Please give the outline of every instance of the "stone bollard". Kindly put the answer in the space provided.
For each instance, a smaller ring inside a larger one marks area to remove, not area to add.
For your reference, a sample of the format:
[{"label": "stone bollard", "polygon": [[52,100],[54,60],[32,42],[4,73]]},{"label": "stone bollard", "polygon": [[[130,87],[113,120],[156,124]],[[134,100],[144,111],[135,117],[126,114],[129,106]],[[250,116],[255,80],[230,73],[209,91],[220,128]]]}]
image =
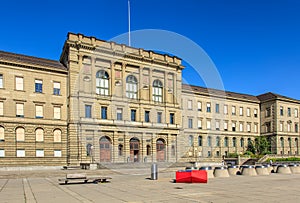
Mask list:
[{"label": "stone bollard", "polygon": [[255,166],[255,167],[257,175],[269,175],[270,174],[267,167],[266,167],[262,165],[259,165]]},{"label": "stone bollard", "polygon": [[291,174],[291,170],[289,166],[285,164],[281,165],[280,164],[277,168],[276,173],[283,174]]},{"label": "stone bollard", "polygon": [[198,169],[200,170],[206,170],[207,174],[207,178],[210,179],[210,178],[214,178],[214,174],[212,173],[215,171],[213,171],[211,166],[203,166]]},{"label": "stone bollard", "polygon": [[299,164],[289,164],[290,169],[293,174],[299,174],[300,172],[300,168]]},{"label": "stone bollard", "polygon": [[264,164],[263,167],[264,165],[267,169],[269,173],[270,175],[270,173],[274,173],[274,169],[272,165],[268,164]]},{"label": "stone bollard", "polygon": [[222,167],[215,167],[214,172],[214,177],[229,177],[229,174],[227,168],[224,166],[220,166]]},{"label": "stone bollard", "polygon": [[228,166],[228,171],[229,175],[233,175],[231,176],[236,175],[240,175],[240,171],[239,166],[235,165],[233,166]]},{"label": "stone bollard", "polygon": [[241,167],[242,169],[242,170],[241,174],[247,176],[256,176],[257,174],[254,166],[252,165],[246,165]]}]

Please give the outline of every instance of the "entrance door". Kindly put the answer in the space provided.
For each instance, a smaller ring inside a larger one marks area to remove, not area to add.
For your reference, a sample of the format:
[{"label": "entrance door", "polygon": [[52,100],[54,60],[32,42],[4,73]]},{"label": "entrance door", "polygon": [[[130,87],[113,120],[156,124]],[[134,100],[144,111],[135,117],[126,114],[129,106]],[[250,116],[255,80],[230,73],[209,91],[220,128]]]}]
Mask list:
[{"label": "entrance door", "polygon": [[105,136],[103,138],[102,136],[99,142],[100,146],[100,162],[111,162],[111,141],[109,137]]},{"label": "entrance door", "polygon": [[132,138],[130,141],[130,160],[133,162],[139,162],[139,140],[136,138]]},{"label": "entrance door", "polygon": [[164,140],[162,139],[158,139],[156,143],[156,151],[157,161],[160,162],[164,162],[165,160],[166,154],[166,150],[164,149],[166,149]]}]

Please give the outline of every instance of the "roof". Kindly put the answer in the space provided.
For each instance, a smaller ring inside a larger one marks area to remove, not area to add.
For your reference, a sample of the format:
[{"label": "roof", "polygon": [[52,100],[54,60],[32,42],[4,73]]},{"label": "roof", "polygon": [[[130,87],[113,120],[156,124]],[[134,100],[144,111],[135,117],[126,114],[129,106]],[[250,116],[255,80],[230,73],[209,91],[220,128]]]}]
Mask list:
[{"label": "roof", "polygon": [[278,99],[282,100],[295,102],[300,103],[300,101],[299,100],[288,97],[278,94],[271,92],[266,93],[262,94],[256,97],[259,99],[261,100],[259,101],[266,101]]},{"label": "roof", "polygon": [[183,84],[182,87],[183,90],[192,91],[196,93],[202,94],[215,96],[218,97],[230,98],[234,99],[251,101],[255,102],[259,102],[260,100],[255,96],[247,94],[244,94],[227,91],[224,91],[211,88],[207,88],[198,86]]},{"label": "roof", "polygon": [[3,62],[12,62],[20,64],[35,66],[40,66],[58,69],[62,70],[66,70],[68,69],[64,66],[58,61],[41,58],[30,56],[19,54],[9,52],[1,51],[0,52],[0,61]]}]

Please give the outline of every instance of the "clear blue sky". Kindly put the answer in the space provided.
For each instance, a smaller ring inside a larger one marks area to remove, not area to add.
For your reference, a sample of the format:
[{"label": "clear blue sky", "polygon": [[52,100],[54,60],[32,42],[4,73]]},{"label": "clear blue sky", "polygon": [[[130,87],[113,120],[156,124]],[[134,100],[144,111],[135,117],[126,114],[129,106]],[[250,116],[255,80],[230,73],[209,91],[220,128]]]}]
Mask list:
[{"label": "clear blue sky", "polygon": [[[159,29],[168,30],[186,36],[204,49],[214,62],[221,75],[226,90],[257,95],[269,91],[295,98],[300,100],[300,0],[131,0],[131,30],[150,29]],[[1,1],[1,8],[0,17],[1,21],[0,44],[0,50],[58,60],[68,32],[80,33],[106,40],[128,31],[127,16],[127,0],[46,0],[40,1],[34,0],[18,1]],[[192,73],[188,67],[184,72],[185,79],[192,84],[204,86],[203,82],[194,78]]]}]

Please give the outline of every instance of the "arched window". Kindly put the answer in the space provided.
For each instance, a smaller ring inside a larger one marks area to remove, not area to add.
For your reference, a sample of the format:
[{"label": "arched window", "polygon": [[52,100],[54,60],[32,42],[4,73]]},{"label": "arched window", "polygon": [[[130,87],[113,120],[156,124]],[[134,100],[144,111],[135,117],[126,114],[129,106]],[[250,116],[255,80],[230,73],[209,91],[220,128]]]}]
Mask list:
[{"label": "arched window", "polygon": [[248,146],[252,145],[251,140],[251,138],[248,138],[247,141]]},{"label": "arched window", "polygon": [[101,70],[96,73],[96,93],[102,95],[109,95],[109,76],[107,72],[103,70]]},{"label": "arched window", "polygon": [[281,146],[283,149],[284,145],[284,138],[282,136],[280,139]]},{"label": "arched window", "polygon": [[198,136],[198,146],[202,146],[202,136]]},{"label": "arched window", "polygon": [[44,140],[44,130],[41,128],[37,128],[35,132],[36,136],[36,141],[39,142],[43,142]]},{"label": "arched window", "polygon": [[54,142],[61,142],[61,134],[62,134],[60,129],[55,129],[53,133],[54,135]]},{"label": "arched window", "polygon": [[24,128],[20,127],[19,126],[16,130],[16,141],[25,141],[25,132]]},{"label": "arched window", "polygon": [[4,127],[0,126],[0,141],[4,141],[5,140]]},{"label": "arched window", "polygon": [[193,146],[193,135],[189,135],[189,146]]},{"label": "arched window", "polygon": [[123,156],[123,146],[124,145],[120,144],[118,146],[118,154],[119,156]]},{"label": "arched window", "polygon": [[240,141],[240,147],[244,147],[244,138],[241,138]]},{"label": "arched window", "polygon": [[135,76],[131,75],[129,75],[126,80],[126,94],[127,98],[133,99],[137,99],[137,91],[138,93],[137,84],[138,82]]},{"label": "arched window", "polygon": [[220,147],[220,137],[218,135],[216,138],[216,146],[219,147]]},{"label": "arched window", "polygon": [[92,156],[92,143],[91,145],[90,143],[86,145],[86,152],[87,156]]},{"label": "arched window", "polygon": [[153,101],[158,102],[162,102],[163,100],[163,85],[161,81],[159,80],[155,80],[153,83],[153,91],[152,93],[153,97]]},{"label": "arched window", "polygon": [[208,136],[207,139],[207,146],[210,147],[211,147],[211,136]]},{"label": "arched window", "polygon": [[228,137],[225,137],[224,142],[224,146],[227,147],[228,147]]},{"label": "arched window", "polygon": [[291,148],[292,146],[291,141],[292,143],[291,138],[288,138],[289,147]]},{"label": "arched window", "polygon": [[236,137],[233,137],[232,141],[233,143],[233,147],[236,147]]}]

